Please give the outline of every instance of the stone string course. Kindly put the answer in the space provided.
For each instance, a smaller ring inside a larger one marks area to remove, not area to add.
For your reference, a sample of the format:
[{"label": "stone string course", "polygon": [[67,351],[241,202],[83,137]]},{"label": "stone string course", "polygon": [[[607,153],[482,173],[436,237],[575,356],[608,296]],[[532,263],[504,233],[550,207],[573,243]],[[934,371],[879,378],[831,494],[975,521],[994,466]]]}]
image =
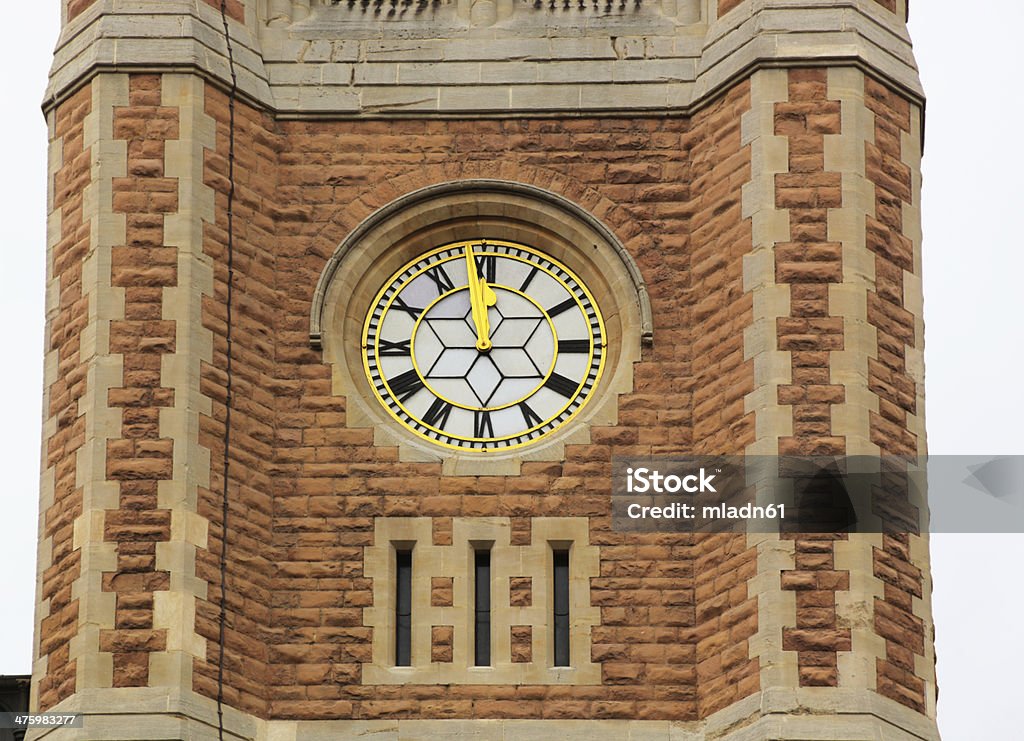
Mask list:
[{"label": "stone string course", "polygon": [[[238,85],[243,94],[267,109],[289,116],[496,115],[572,114],[581,111],[636,112],[695,111],[757,67],[801,59],[870,67],[918,100],[922,97],[903,16],[857,0],[769,0],[737,3],[725,0],[703,11],[695,0],[668,0],[602,7],[592,11],[535,9],[526,2],[471,0],[391,8],[352,4],[288,3],[228,2]],[[122,4],[77,4],[58,46],[47,98],[54,101],[94,70],[132,65],[194,68],[224,86],[230,78],[217,0],[141,0]],[[498,5],[513,14],[488,24],[473,19],[475,13]]]},{"label": "stone string course", "polygon": [[[72,21],[91,6],[97,2],[97,0],[66,0],[66,6],[67,20]],[[239,22],[244,22],[245,18],[245,9],[242,0],[227,0],[226,7],[227,16]],[[219,10],[221,6],[221,0],[201,0],[206,4]]]}]

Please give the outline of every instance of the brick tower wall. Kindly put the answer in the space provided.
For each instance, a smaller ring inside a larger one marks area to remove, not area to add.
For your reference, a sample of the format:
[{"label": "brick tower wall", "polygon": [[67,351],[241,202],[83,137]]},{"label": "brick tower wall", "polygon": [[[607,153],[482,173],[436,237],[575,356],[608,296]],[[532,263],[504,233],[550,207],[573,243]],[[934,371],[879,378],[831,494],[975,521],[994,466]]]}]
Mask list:
[{"label": "brick tower wall", "polygon": [[[596,717],[693,720],[722,709],[759,689],[758,661],[746,641],[758,630],[757,597],[747,586],[757,570],[757,552],[741,537],[629,536],[611,532],[606,489],[611,453],[740,452],[754,439],[753,418],[742,401],[754,389],[754,371],[740,341],[754,314],[743,280],[743,258],[751,249],[750,221],[741,214],[742,189],[750,180],[750,148],[741,143],[739,122],[751,106],[744,83],[692,118],[413,122],[279,122],[243,104],[237,110],[235,233],[234,373],[225,681],[227,702],[259,717],[362,718]],[[635,368],[633,391],[619,398],[618,425],[593,429],[591,445],[569,445],[563,463],[526,463],[520,476],[443,477],[437,464],[398,463],[396,448],[374,446],[372,429],[347,424],[345,399],[332,394],[330,369],[308,342],[306,324],[312,287],[337,242],[359,219],[402,193],[435,183],[471,177],[496,177],[541,185],[598,210],[636,259],[650,286],[657,341]],[[563,687],[535,685],[381,687],[362,680],[373,634],[363,617],[374,596],[362,562],[378,517],[430,517],[435,545],[449,543],[453,517],[508,517],[516,544],[530,543],[532,516],[588,517],[591,543],[600,547],[600,573],[589,585],[601,619],[592,632],[591,660],[601,665],[600,685]],[[118,556],[102,587],[115,596],[114,626],[98,636],[122,687],[148,684],[148,653],[165,649],[166,634],[152,625],[153,593],[168,589],[167,572],[155,566],[155,545],[168,538],[169,516],[153,498],[174,448],[153,426],[160,407],[174,400],[156,372],[161,353],[174,350],[174,325],[160,319],[162,289],[176,284],[175,251],[162,240],[163,215],[178,210],[177,195],[161,164],[164,142],[177,138],[177,110],[161,104],[159,75],[130,76],[127,105],[114,108],[113,131],[126,145],[126,177],[112,180],[112,210],[126,216],[126,244],[111,250],[110,285],[125,289],[124,319],[111,322],[110,347],[124,358],[123,385],[111,388],[107,402],[122,415],[121,433],[106,443],[106,477],[120,489],[120,506],[107,512],[104,536]],[[815,450],[829,440],[828,405],[843,402],[842,388],[828,384],[828,351],[839,349],[824,287],[840,278],[823,220],[824,209],[842,206],[834,177],[822,172],[821,136],[840,134],[839,110],[827,97],[826,76],[813,70],[789,73],[789,101],[775,106],[776,135],[790,137],[790,172],[776,178],[777,206],[789,209],[794,242],[776,244],[776,278],[791,285],[791,317],[779,319],[778,349],[791,353],[793,385],[780,387],[779,401],[793,408],[793,435],[780,441],[780,451]],[[901,270],[913,269],[896,204],[912,198],[908,169],[900,164],[899,133],[909,129],[907,103],[869,79],[864,92],[878,128],[866,151],[867,175],[880,200],[866,231],[881,279],[868,300],[868,318],[879,330],[879,359],[868,361],[880,412],[872,418],[871,436],[885,451],[906,452],[906,417],[917,401],[899,343],[914,345],[913,319],[901,306]],[[203,250],[213,267],[214,291],[203,299],[203,326],[216,338],[211,362],[203,363],[201,389],[212,405],[200,424],[199,444],[211,452],[209,485],[200,490],[199,513],[212,524],[195,570],[209,591],[197,604],[196,630],[206,641],[206,659],[195,659],[193,687],[210,698],[216,696],[225,380],[227,99],[208,85],[204,113],[216,122],[216,146],[205,150],[203,180],[215,194],[215,218],[204,227]],[[797,591],[797,621],[783,632],[784,648],[798,653],[801,684],[840,685],[836,656],[850,649],[849,636],[837,627],[833,591],[849,588],[826,540],[796,540],[795,569],[782,574],[782,588]],[[924,656],[923,624],[910,603],[923,589],[905,537],[887,536],[875,552],[876,576],[886,584],[875,606],[875,627],[888,649],[878,663],[879,692],[920,711],[925,701],[914,658]],[[40,687],[40,705],[48,708],[74,691],[74,664],[60,661],[76,609],[48,576],[43,592],[54,595],[44,622],[49,672]],[[87,89],[57,110],[56,129],[66,163],[55,179],[64,235],[77,235],[70,168],[83,161],[75,131],[89,109]],[[59,328],[76,316],[74,262],[58,247],[53,268],[63,288],[50,339],[68,373],[50,390],[51,408],[72,381],[77,333]],[[65,485],[52,513],[54,579],[73,578],[71,532],[58,526],[61,507],[73,506],[74,490]],[[73,480],[75,416],[57,413],[59,431],[49,442],[57,482]]]},{"label": "brick tower wall", "polygon": [[[742,328],[750,322],[750,301],[742,292],[742,255],[749,251],[750,233],[739,212],[740,189],[749,177],[749,155],[740,144],[739,117],[750,103],[743,84],[690,121],[684,118],[485,121],[278,122],[241,106],[238,116],[236,230],[235,398],[231,520],[238,524],[229,537],[228,700],[258,715],[285,718],[584,718],[695,719],[758,689],[756,662],[749,662],[745,642],[756,612],[743,587],[755,555],[736,538],[695,540],[673,535],[627,536],[611,531],[607,488],[612,455],[700,451],[740,452],[752,434],[752,416],[743,412],[742,396],[753,387],[752,366],[742,359]],[[307,323],[312,287],[348,227],[404,192],[444,181],[485,177],[532,183],[599,208],[648,277],[659,342],[635,369],[634,391],[619,400],[619,425],[592,430],[592,444],[568,446],[564,463],[525,463],[519,476],[441,476],[438,464],[399,463],[396,448],[374,446],[372,429],[347,426],[345,399],[332,395],[330,369],[308,342]],[[514,542],[530,543],[532,517],[577,516],[590,519],[590,543],[600,545],[600,576],[591,580],[591,600],[602,616],[592,634],[591,659],[602,666],[599,686],[384,686],[362,683],[362,666],[371,660],[371,631],[362,614],[374,597],[363,569],[363,550],[374,543],[374,517],[432,517],[435,544],[444,543],[453,517],[510,517]],[[205,181],[218,192],[218,224],[207,226],[205,251],[217,264],[217,294],[204,303],[204,325],[216,335],[215,352],[223,353],[227,99],[208,87],[206,112],[218,121],[218,151],[206,153]],[[213,416],[203,421],[203,443],[211,448],[211,482],[220,481],[224,358],[204,370],[204,390],[214,399]],[[195,688],[210,697],[216,694],[217,587],[197,610],[209,660],[196,662]],[[213,523],[199,573],[213,586],[219,582],[219,482],[203,495],[202,512]],[[733,297],[722,304],[708,295]]]},{"label": "brick tower wall", "polygon": [[[502,720],[566,720],[646,722],[642,730],[727,736],[740,726],[784,738],[815,738],[863,722],[933,738],[935,697],[926,537],[912,533],[823,537],[627,535],[611,529],[609,486],[612,455],[803,453],[913,455],[924,449],[919,177],[921,109],[915,71],[876,45],[875,32],[908,49],[901,0],[857,6],[842,23],[858,63],[766,64],[743,55],[752,49],[784,49],[783,58],[813,59],[837,16],[829,8],[733,2],[642,5],[633,20],[652,37],[566,36],[541,48],[531,37],[484,43],[481,16],[432,5],[438,22],[478,29],[457,44],[308,39],[308,3],[278,1],[267,18],[251,3],[227,2],[241,95],[235,104],[230,424],[227,429],[229,101],[222,83],[228,64],[211,45],[202,75],[190,71],[198,39],[152,44],[166,29],[155,16],[181,16],[221,40],[220,2],[125,6],[69,1],[49,99],[51,194],[44,454],[34,706],[92,712],[89,737],[101,737],[129,710],[160,738],[217,724],[215,698],[223,691],[227,722],[239,738],[339,733],[421,719]],[[414,455],[369,416],[345,378],[332,313],[322,315],[323,350],[310,342],[321,282],[363,221],[426,187],[476,179],[540,188],[606,227],[640,273],[604,296],[637,290],[650,299],[652,341],[642,345],[639,320],[622,321],[622,358],[593,417],[512,472],[492,465],[479,472]],[[452,568],[480,538],[495,547],[494,646],[504,663],[484,682],[466,659],[466,568]],[[386,661],[390,544],[416,542],[419,661],[409,680]],[[572,670],[551,670],[546,616],[548,542],[573,541],[574,638]],[[753,20],[769,10],[822,24],[822,32],[791,33]],[[119,60],[151,70],[155,48],[170,72],[131,73],[102,66],[113,43]],[[601,112],[610,92],[623,93],[621,116]],[[854,698],[859,710],[835,714],[836,698]],[[519,66],[519,52],[550,56]],[[342,5],[314,12],[348,18]],[[227,469],[228,523],[221,514]]]}]

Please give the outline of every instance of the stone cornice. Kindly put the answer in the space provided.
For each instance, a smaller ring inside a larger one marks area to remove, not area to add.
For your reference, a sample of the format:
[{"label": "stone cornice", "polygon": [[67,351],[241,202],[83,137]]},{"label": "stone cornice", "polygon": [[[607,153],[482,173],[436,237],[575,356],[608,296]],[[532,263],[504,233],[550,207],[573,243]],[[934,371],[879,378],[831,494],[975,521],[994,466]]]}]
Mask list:
[{"label": "stone cornice", "polygon": [[892,13],[882,10],[871,0],[750,0],[712,25],[708,30],[698,69],[694,100],[700,100],[749,68],[806,65],[855,65],[895,86],[911,97],[923,103],[924,96],[905,23]]},{"label": "stone cornice", "polygon": [[[904,20],[870,0],[749,0],[708,25],[709,9],[686,1],[634,4],[607,13],[588,10],[561,13],[532,11],[532,4],[499,2],[497,18],[490,25],[471,22],[467,13],[483,0],[461,0],[450,4],[431,3],[411,20],[387,20],[352,5],[315,5],[305,19],[262,21],[248,8],[246,25],[231,21],[240,92],[248,101],[281,117],[490,116],[688,114],[758,68],[806,65],[857,66],[923,104],[923,95]],[[110,71],[161,70],[192,71],[223,87],[229,75],[218,10],[199,0],[137,0],[131,3],[100,0],[65,27],[58,44],[44,106],[48,110],[97,73]]]},{"label": "stone cornice", "polygon": [[[58,40],[43,105],[44,110],[50,109],[98,73],[106,71],[195,71],[227,88],[230,78],[225,41],[219,11],[198,0],[140,0],[130,3],[122,3],[115,0],[99,0],[65,26]],[[259,44],[250,27],[230,22],[239,90],[251,101],[263,107],[273,108],[274,94],[270,87]]]}]

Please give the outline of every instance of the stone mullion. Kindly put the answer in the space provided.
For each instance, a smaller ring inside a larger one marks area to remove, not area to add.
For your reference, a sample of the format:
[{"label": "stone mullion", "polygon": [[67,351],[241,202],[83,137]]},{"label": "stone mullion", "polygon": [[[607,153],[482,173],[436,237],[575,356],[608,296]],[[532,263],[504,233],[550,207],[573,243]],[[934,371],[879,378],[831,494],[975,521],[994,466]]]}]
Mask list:
[{"label": "stone mullion", "polygon": [[[509,517],[454,517],[452,543],[439,546],[433,543],[431,517],[377,517],[373,545],[365,548],[365,576],[373,582],[373,596],[362,610],[362,625],[372,626],[372,655],[361,665],[361,684],[384,696],[386,686],[409,684],[493,685],[538,687],[555,684],[600,687],[604,672],[619,678],[635,666],[622,655],[619,662],[600,661],[600,613],[590,585],[600,574],[598,548],[591,543],[586,517],[534,517],[534,540],[523,546],[510,543],[511,525]],[[550,542],[571,541],[570,589],[573,614],[570,667],[551,667],[550,596]],[[473,668],[472,551],[471,542],[491,541],[492,579],[497,586],[492,617],[492,667],[482,674]],[[393,589],[394,543],[413,543],[413,604],[412,667],[395,669],[393,655],[395,594]],[[360,678],[360,665],[334,664],[335,670]],[[295,651],[297,646],[282,646],[282,650]],[[313,680],[302,678],[303,685]]]}]

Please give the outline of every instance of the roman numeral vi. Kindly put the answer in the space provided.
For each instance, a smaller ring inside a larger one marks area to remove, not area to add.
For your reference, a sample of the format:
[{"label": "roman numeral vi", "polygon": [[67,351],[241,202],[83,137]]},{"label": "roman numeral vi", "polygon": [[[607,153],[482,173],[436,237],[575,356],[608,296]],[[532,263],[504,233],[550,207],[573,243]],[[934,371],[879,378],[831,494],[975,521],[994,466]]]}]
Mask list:
[{"label": "roman numeral vi", "polygon": [[493,423],[491,417],[491,412],[484,410],[474,410],[474,437],[479,438],[490,438],[494,437]]}]

